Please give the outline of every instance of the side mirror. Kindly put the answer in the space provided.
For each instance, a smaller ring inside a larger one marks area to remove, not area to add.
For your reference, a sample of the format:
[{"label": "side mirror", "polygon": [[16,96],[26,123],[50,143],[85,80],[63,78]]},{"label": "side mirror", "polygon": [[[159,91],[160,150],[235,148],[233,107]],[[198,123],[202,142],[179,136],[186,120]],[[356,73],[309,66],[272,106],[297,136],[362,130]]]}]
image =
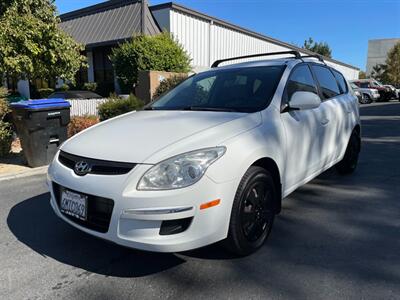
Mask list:
[{"label": "side mirror", "polygon": [[289,105],[290,109],[301,110],[314,109],[319,107],[321,103],[321,101],[320,97],[316,94],[311,92],[303,91],[298,91],[293,94],[290,100]]}]

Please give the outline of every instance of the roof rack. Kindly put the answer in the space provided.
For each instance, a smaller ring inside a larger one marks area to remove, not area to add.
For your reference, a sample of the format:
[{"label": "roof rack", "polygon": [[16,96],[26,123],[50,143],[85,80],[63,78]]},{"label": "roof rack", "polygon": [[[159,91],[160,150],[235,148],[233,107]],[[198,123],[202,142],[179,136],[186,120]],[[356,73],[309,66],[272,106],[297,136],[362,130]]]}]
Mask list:
[{"label": "roof rack", "polygon": [[300,59],[307,58],[314,58],[318,59],[318,60],[326,65],[327,65],[324,60],[322,56],[318,54],[311,54],[313,55],[309,55],[301,56]]},{"label": "roof rack", "polygon": [[274,52],[257,54],[242,56],[228,58],[224,59],[217,60],[211,65],[211,69],[212,68],[218,67],[219,64],[223,62],[240,59],[250,58],[257,57],[266,56],[277,55],[290,54],[294,55],[296,59],[301,59],[301,55],[298,51],[292,50],[294,51],[288,51]]}]

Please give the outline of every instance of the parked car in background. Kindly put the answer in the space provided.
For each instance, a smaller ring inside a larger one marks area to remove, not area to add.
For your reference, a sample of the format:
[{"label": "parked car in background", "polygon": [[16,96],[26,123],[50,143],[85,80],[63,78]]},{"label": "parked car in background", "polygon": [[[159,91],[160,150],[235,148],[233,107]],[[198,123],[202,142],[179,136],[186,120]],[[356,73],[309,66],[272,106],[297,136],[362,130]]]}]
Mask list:
[{"label": "parked car in background", "polygon": [[215,62],[212,69],[192,76],[150,104],[143,110],[122,115],[93,126],[68,140],[60,148],[48,170],[47,182],[51,193],[51,205],[58,217],[79,229],[90,234],[128,247],[157,252],[173,252],[191,250],[223,240],[228,249],[238,255],[248,255],[261,247],[269,235],[275,216],[281,209],[281,199],[334,165],[340,174],[351,174],[356,168],[361,145],[360,136],[361,129],[357,99],[342,74],[322,61],[302,56],[296,51],[263,54],[292,54],[294,58],[261,60],[218,67],[224,60]]},{"label": "parked car in background", "polygon": [[71,90],[67,91],[58,91],[51,94],[48,98],[52,98],[71,99],[96,99],[103,98],[103,97],[95,93],[90,91],[78,90]]},{"label": "parked car in background", "polygon": [[400,95],[398,89],[397,89],[392,85],[385,85],[385,87],[387,87],[391,90],[392,94],[392,99],[398,99],[400,102]]},{"label": "parked car in background", "polygon": [[354,92],[355,96],[356,95],[359,102],[360,103],[362,103],[363,98],[362,94],[359,90],[358,85],[357,87],[354,83],[350,83],[350,86]]},{"label": "parked car in background", "polygon": [[351,89],[352,88],[355,92],[356,93],[357,92],[362,96],[360,97],[356,94],[358,98],[360,104],[369,104],[373,102],[373,101],[377,101],[380,97],[379,91],[375,89],[365,88],[361,88],[357,86],[354,82],[350,82]]},{"label": "parked car in background", "polygon": [[379,100],[382,101],[389,101],[392,97],[392,91],[387,87],[386,87],[376,80],[374,79],[359,79],[357,80],[353,80],[352,82],[361,88],[375,89],[378,90],[378,91],[380,95]]}]

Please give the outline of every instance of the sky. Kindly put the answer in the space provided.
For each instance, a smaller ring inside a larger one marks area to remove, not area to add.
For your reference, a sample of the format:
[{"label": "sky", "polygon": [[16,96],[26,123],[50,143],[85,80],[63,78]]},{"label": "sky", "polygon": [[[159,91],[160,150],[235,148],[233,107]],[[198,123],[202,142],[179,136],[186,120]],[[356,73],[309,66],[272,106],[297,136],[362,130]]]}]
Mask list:
[{"label": "sky", "polygon": [[[299,46],[303,45],[305,39],[311,37],[316,41],[327,42],[331,48],[333,58],[358,67],[364,71],[366,67],[368,40],[386,38],[400,38],[400,0],[178,0],[174,2],[212,16],[277,39],[286,42]],[[59,13],[64,13],[105,1],[91,0],[55,0]],[[170,1],[156,0],[149,0],[150,6]]]}]

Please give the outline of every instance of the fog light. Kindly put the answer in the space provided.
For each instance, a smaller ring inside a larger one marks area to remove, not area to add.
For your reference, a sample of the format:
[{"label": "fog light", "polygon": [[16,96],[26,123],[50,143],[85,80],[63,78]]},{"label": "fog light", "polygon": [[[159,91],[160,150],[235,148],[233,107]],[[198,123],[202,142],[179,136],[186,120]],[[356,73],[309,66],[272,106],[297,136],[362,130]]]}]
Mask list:
[{"label": "fog light", "polygon": [[185,231],[189,227],[193,217],[189,217],[189,218],[180,219],[163,221],[161,225],[159,234],[162,235],[168,235],[177,234]]}]

